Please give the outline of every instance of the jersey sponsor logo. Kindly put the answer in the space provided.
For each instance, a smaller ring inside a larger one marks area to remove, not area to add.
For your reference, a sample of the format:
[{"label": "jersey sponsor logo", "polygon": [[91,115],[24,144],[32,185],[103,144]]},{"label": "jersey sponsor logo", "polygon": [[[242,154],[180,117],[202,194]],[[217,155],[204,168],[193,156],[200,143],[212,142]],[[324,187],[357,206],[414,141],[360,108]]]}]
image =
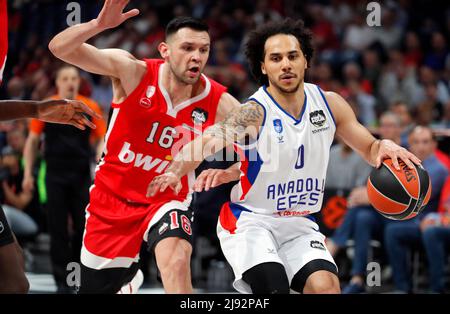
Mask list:
[{"label": "jersey sponsor logo", "polygon": [[161,235],[168,230],[169,226],[167,223],[163,223],[159,229],[158,231],[159,235]]},{"label": "jersey sponsor logo", "polygon": [[208,112],[198,107],[192,110],[191,116],[193,121],[196,125],[205,123],[208,117]]},{"label": "jersey sponsor logo", "polygon": [[310,241],[310,246],[313,248],[323,250],[325,251],[326,250],[324,244],[319,241],[315,240],[311,240],[313,241]]},{"label": "jersey sponsor logo", "polygon": [[146,108],[146,109],[151,107],[152,101],[151,103],[151,99],[147,98],[141,98],[139,103],[142,107]]},{"label": "jersey sponsor logo", "polygon": [[291,181],[267,186],[267,192],[266,196],[267,200],[272,200],[276,201],[276,207],[278,211],[287,210],[302,207],[311,207],[321,205],[321,198],[324,192],[324,180],[320,180],[317,178],[304,178],[300,179],[294,180]]},{"label": "jersey sponsor logo", "polygon": [[281,119],[274,119],[273,122],[274,128],[276,132],[277,133],[278,133],[277,137],[278,141],[278,143],[282,143],[284,142],[283,137],[284,136],[280,134],[283,132],[283,127]]},{"label": "jersey sponsor logo", "polygon": [[310,214],[312,212],[308,210],[299,211],[285,210],[284,211],[278,212],[277,213],[278,216],[284,217],[288,217],[293,216],[291,217],[301,216],[305,216]]},{"label": "jersey sponsor logo", "polygon": [[162,173],[166,168],[169,165],[170,161],[152,157],[152,156],[134,152],[130,148],[132,144],[125,142],[118,156],[119,160],[123,163],[128,164],[134,163],[133,166],[139,168],[141,168],[146,171],[154,170],[157,173]]},{"label": "jersey sponsor logo", "polygon": [[323,126],[324,125],[326,121],[326,117],[323,111],[324,110],[317,110],[310,113],[310,122],[315,126],[319,128]]}]

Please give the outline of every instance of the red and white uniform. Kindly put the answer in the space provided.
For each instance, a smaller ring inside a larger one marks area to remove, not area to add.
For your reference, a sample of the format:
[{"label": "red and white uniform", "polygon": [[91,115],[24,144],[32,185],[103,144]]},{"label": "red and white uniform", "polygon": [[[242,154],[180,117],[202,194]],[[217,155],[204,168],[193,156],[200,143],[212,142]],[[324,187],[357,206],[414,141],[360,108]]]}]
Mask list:
[{"label": "red and white uniform", "polygon": [[6,62],[8,46],[8,25],[6,0],[0,0],[0,82],[1,84],[3,78],[3,74]]},{"label": "red and white uniform", "polygon": [[90,202],[87,208],[87,219],[81,259],[84,265],[96,269],[119,267],[129,267],[132,262],[137,262],[142,240],[146,241],[149,229],[168,211],[175,208],[187,211],[190,201],[190,185],[193,181],[193,174],[182,178],[183,187],[177,196],[170,188],[152,198],[146,198],[146,190],[153,177],[162,174],[182,146],[203,132],[205,128],[214,124],[218,103],[226,88],[202,74],[201,79],[203,90],[200,94],[178,105],[174,108],[168,93],[162,85],[162,70],[165,65],[163,60],[146,59],[147,70],[139,85],[121,104],[112,104],[113,111],[105,139],[104,157],[97,168],[94,184],[91,189]]}]

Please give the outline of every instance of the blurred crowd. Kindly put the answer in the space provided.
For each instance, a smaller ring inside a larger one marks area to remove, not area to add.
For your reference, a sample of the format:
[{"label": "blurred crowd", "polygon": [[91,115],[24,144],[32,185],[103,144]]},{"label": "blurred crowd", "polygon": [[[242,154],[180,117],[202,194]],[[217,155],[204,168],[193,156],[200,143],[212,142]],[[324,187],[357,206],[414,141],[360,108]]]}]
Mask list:
[{"label": "blurred crowd", "polygon": [[[380,26],[369,26],[366,22],[368,1],[346,0],[257,0],[156,0],[152,1],[130,1],[129,8],[139,8],[140,14],[117,28],[106,31],[93,38],[90,43],[99,48],[113,47],[127,50],[138,58],[159,58],[157,46],[164,38],[164,28],[168,21],[176,16],[188,15],[204,19],[209,24],[212,47],[205,73],[227,87],[232,95],[243,101],[258,87],[249,72],[243,52],[247,32],[266,21],[278,21],[286,17],[301,18],[312,31],[315,51],[313,62],[308,67],[306,81],[317,84],[325,90],[338,92],[350,103],[360,122],[380,138],[398,137],[398,142],[407,147],[411,146],[410,131],[417,125],[430,127],[434,134],[432,154],[436,153],[447,170],[450,166],[450,52],[450,7],[443,1],[377,1],[381,6]],[[0,87],[0,99],[29,99],[40,100],[57,94],[55,82],[57,71],[64,65],[50,53],[47,46],[53,36],[67,27],[67,1],[42,1],[8,0],[9,28],[9,51],[3,83]],[[0,201],[18,208],[28,213],[30,220],[21,220],[27,227],[23,234],[29,236],[46,230],[46,220],[42,210],[46,204],[45,165],[37,161],[36,186],[32,195],[22,195],[17,203],[11,204],[11,195],[20,194],[23,176],[21,172],[22,156],[29,128],[27,120],[0,123],[0,149],[2,156],[0,179],[3,183]],[[81,71],[78,93],[95,101],[99,106],[107,122],[112,95],[111,79]],[[103,5],[103,1],[79,0],[82,23],[95,18]],[[441,211],[450,210],[449,184],[447,179],[446,192],[436,197],[441,199]],[[388,112],[393,118],[379,119]],[[346,187],[349,193],[357,184]]]}]

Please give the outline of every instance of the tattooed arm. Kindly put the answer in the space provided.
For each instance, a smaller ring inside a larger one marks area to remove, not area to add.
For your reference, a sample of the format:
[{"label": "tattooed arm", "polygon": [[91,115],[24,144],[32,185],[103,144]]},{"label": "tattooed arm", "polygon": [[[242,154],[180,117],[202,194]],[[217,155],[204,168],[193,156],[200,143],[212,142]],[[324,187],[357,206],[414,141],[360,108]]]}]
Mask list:
[{"label": "tattooed arm", "polygon": [[250,101],[232,110],[223,121],[217,123],[207,129],[203,134],[184,146],[180,152],[175,157],[173,161],[164,174],[153,178],[147,189],[147,196],[154,196],[158,191],[163,192],[167,187],[171,187],[177,194],[181,188],[181,178],[188,173],[196,169],[205,158],[213,154],[227,146],[231,145],[235,142],[241,141],[245,138],[256,138],[264,118],[264,109],[257,103]]}]

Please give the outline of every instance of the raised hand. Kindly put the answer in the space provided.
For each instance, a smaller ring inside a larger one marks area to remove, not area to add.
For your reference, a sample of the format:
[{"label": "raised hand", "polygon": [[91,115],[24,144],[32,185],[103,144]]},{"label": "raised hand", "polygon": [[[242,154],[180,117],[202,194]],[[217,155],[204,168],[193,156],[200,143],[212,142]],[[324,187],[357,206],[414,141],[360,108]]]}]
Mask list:
[{"label": "raised hand", "polygon": [[123,11],[128,4],[130,0],[106,0],[103,7],[101,11],[96,19],[98,26],[104,29],[114,28],[121,24],[126,20],[139,14],[139,9],[133,9],[123,13]]},{"label": "raised hand", "polygon": [[96,126],[84,114],[99,119],[103,119],[100,115],[82,102],[74,100],[61,99],[59,100],[48,100],[40,102],[38,106],[38,119],[47,122],[72,125],[84,131],[87,126],[95,130]]}]

